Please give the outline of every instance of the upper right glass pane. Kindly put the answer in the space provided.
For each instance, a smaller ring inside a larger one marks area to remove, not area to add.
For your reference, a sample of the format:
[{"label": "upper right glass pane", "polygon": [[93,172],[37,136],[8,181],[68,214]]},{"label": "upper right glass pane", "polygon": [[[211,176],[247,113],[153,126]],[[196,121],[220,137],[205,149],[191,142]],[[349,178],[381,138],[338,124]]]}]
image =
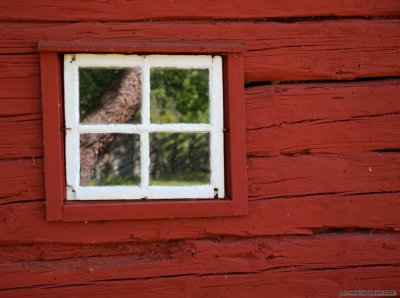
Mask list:
[{"label": "upper right glass pane", "polygon": [[209,69],[192,69],[170,68],[150,68],[151,100],[151,113],[150,118],[152,123],[210,123],[209,90]]}]

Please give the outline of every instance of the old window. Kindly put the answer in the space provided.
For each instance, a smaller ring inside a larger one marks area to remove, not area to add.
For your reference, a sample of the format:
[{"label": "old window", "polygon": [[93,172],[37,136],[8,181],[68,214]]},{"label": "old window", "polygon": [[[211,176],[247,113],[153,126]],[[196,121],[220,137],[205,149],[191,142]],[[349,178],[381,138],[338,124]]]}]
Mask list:
[{"label": "old window", "polygon": [[224,197],[223,107],[222,56],[200,55],[162,55],[70,54],[64,56],[64,78],[65,94],[64,101],[66,136],[66,166],[67,200],[164,199],[207,199]]},{"label": "old window", "polygon": [[234,216],[247,214],[246,148],[245,144],[244,86],[243,46],[235,43],[161,42],[78,42],[47,41],[39,44],[42,88],[46,212],[47,220],[81,221],[96,220],[124,220],[187,217]]}]

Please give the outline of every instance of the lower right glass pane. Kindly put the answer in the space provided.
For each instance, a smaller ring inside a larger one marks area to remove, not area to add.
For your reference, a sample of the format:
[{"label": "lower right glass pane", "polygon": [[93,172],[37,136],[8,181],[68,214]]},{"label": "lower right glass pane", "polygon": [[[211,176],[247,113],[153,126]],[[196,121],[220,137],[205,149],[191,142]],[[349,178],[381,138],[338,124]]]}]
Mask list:
[{"label": "lower right glass pane", "polygon": [[186,186],[210,184],[210,137],[209,133],[160,133],[150,133],[150,185],[179,186]]}]

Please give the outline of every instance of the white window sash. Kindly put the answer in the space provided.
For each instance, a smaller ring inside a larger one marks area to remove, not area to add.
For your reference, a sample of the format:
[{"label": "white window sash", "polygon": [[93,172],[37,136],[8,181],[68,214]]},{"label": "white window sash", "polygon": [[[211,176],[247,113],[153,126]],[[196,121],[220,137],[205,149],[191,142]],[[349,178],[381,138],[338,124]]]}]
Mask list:
[{"label": "white window sash", "polygon": [[[225,194],[224,187],[223,117],[222,59],[218,56],[200,55],[151,55],[147,56],[108,54],[95,55],[91,54],[71,54],[64,57],[65,118],[66,128],[66,164],[67,200],[85,200],[144,199],[210,199],[216,197],[223,198]],[[142,71],[142,89],[141,116],[142,120],[140,124],[79,124],[79,69],[83,67],[100,67],[119,68],[140,67]],[[155,67],[192,68],[209,69],[210,124],[202,123],[154,124],[150,122],[150,70]],[[204,185],[182,186],[155,186],[149,185],[149,173],[150,159],[149,136],[153,132],[200,133],[210,133],[210,167],[211,171],[210,184]],[[139,186],[80,186],[80,135],[88,133],[112,133],[139,134],[141,143],[140,150],[141,158],[140,162],[141,182]]]}]

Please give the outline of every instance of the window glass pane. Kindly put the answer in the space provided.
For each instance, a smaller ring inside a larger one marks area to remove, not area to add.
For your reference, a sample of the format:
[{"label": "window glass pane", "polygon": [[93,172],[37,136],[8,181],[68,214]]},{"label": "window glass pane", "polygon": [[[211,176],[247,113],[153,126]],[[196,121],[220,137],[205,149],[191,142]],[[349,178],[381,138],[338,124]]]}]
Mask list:
[{"label": "window glass pane", "polygon": [[151,90],[151,123],[209,123],[209,73],[208,69],[189,69],[167,68],[151,68],[150,72]]},{"label": "window glass pane", "polygon": [[141,70],[139,67],[127,68],[97,68],[79,68],[80,119],[81,123],[140,123],[141,92]]},{"label": "window glass pane", "polygon": [[171,185],[182,186],[187,185],[210,184],[210,144],[209,133],[151,133],[150,138],[150,185]]},{"label": "window glass pane", "polygon": [[80,137],[80,185],[138,185],[140,181],[140,136],[135,134],[82,134]]}]

